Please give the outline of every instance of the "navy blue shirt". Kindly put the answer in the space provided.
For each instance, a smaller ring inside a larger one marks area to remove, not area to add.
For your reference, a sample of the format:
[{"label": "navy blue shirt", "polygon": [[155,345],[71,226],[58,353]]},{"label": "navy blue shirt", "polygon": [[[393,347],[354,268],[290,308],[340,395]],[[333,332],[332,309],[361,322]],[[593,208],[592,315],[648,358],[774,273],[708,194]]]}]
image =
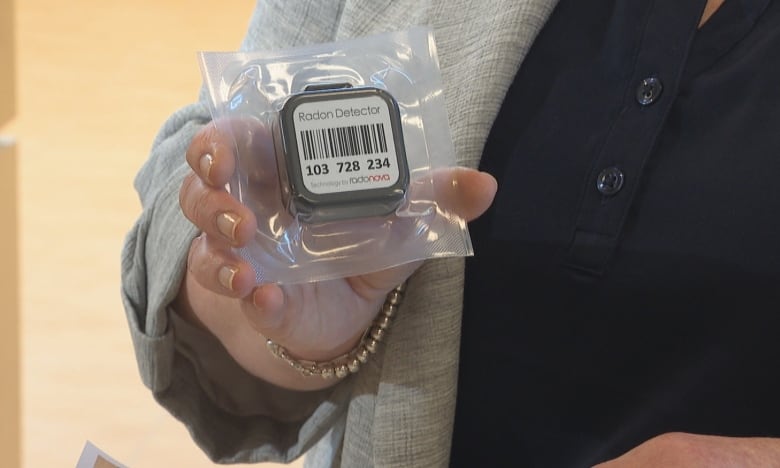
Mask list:
[{"label": "navy blue shirt", "polygon": [[452,456],[452,466],[507,466],[580,467],[611,459],[661,433],[675,431],[732,436],[780,436],[780,30],[780,3],[769,0],[728,0],[701,29],[697,29],[705,0],[562,0],[531,49],[507,95],[484,150],[482,168],[497,177],[500,189],[490,210],[470,226],[476,256],[467,260],[460,372]]}]

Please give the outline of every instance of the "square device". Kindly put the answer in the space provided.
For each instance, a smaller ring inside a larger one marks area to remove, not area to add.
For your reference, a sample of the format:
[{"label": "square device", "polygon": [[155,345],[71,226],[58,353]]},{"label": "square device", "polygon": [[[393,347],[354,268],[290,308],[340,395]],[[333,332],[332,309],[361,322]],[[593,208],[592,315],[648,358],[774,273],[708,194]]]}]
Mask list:
[{"label": "square device", "polygon": [[409,184],[409,173],[398,103],[387,91],[372,87],[353,88],[348,85],[320,85],[289,97],[280,111],[279,123],[281,140],[280,168],[286,205],[292,214],[308,224],[364,217],[386,216],[393,213],[405,199]]}]

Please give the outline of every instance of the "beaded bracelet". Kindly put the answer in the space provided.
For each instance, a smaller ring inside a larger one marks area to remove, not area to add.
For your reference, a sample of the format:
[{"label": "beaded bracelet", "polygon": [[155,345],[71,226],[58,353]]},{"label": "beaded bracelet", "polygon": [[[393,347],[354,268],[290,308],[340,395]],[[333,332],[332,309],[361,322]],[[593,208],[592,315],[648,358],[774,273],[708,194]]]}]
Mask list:
[{"label": "beaded bracelet", "polygon": [[379,313],[371,325],[364,333],[358,344],[350,351],[332,360],[320,362],[297,359],[292,357],[287,349],[269,339],[266,344],[271,353],[276,357],[283,360],[304,376],[319,376],[326,379],[345,377],[351,373],[356,373],[362,364],[366,363],[370,355],[376,352],[379,343],[384,337],[391,321],[402,301],[405,286],[403,283],[389,292]]}]

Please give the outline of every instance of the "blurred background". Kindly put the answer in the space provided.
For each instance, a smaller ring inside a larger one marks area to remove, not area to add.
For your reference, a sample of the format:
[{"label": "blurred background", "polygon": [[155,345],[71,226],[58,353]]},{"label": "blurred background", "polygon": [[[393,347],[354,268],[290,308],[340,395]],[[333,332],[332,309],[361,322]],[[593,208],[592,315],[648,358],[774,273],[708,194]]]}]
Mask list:
[{"label": "blurred background", "polygon": [[232,0],[212,4],[171,0],[100,1],[0,0],[0,231],[0,292],[3,303],[0,327],[2,426],[0,437],[0,467],[74,467],[87,440],[130,467],[200,467],[213,466],[193,444],[184,428],[155,403],[139,378],[120,299],[119,262],[123,238],[141,209],[131,182],[146,157],[156,132],[168,115],[196,98],[201,79],[196,60],[197,50],[232,50],[238,48],[254,4],[251,0]]}]

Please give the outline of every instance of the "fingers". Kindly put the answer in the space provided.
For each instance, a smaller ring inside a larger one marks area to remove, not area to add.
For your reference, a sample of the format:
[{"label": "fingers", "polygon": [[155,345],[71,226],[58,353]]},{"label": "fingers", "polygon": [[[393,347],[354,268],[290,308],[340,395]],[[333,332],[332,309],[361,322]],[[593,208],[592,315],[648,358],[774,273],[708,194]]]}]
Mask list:
[{"label": "fingers", "polygon": [[228,133],[219,129],[216,123],[211,123],[195,134],[186,152],[186,160],[196,174],[211,187],[221,187],[225,185],[235,170],[235,160],[232,148],[231,139]]},{"label": "fingers", "polygon": [[497,190],[497,182],[493,176],[488,173],[466,168],[458,167],[440,170],[435,172],[433,178],[437,201],[443,210],[450,211],[463,218],[468,222],[482,215],[492,203]]},{"label": "fingers", "polygon": [[244,117],[217,120],[202,128],[193,138],[186,152],[186,160],[195,173],[212,187],[223,187],[238,168],[249,179],[262,184],[274,181],[278,178],[277,173],[273,138],[267,125],[257,120]]},{"label": "fingers", "polygon": [[[221,239],[233,246],[245,245],[253,237],[257,224],[256,213],[266,213],[265,204],[272,205],[278,212],[279,198],[278,179],[271,135],[269,129],[259,121],[248,118],[232,118],[215,121],[199,130],[193,138],[186,152],[186,160],[194,172],[185,179],[180,191],[180,203],[185,216],[204,232],[214,239]],[[230,196],[224,188],[237,169],[241,169],[237,175],[243,182],[244,190],[251,188],[253,195],[263,194],[251,209]]]},{"label": "fingers", "polygon": [[[193,138],[186,152],[186,159],[193,171],[184,180],[180,189],[179,200],[183,214],[205,234],[191,244],[188,269],[198,283],[206,289],[231,297],[247,297],[255,283],[255,275],[252,266],[231,251],[231,247],[238,247],[248,244],[256,233],[257,221],[253,212],[224,189],[237,168],[236,151],[248,161],[252,161],[259,148],[268,148],[270,136],[259,123],[236,119],[216,121],[202,128]],[[247,163],[241,170],[251,170]]]},{"label": "fingers", "polygon": [[215,240],[220,238],[223,243],[233,246],[241,246],[247,244],[253,237],[256,227],[256,221],[254,213],[224,190],[214,188],[194,173],[190,173],[185,179],[180,190],[179,199],[182,211],[186,217],[202,231]]},{"label": "fingers", "polygon": [[255,272],[249,264],[229,249],[224,247],[224,243],[212,241],[208,235],[202,235],[194,240],[190,248],[188,259],[188,270],[200,285],[207,289],[229,297],[242,298],[248,296],[255,284]]}]

